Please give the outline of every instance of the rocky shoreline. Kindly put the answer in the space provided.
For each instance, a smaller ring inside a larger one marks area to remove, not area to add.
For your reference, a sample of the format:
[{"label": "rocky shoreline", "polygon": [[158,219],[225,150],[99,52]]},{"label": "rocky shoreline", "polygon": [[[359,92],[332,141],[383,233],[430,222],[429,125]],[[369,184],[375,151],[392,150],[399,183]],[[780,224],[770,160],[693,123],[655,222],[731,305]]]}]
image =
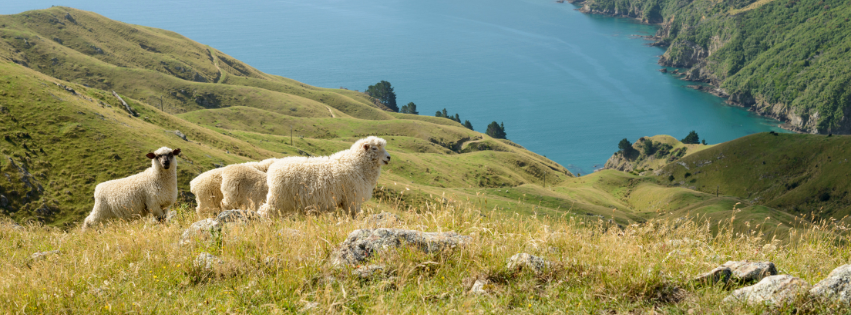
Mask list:
[{"label": "rocky shoreline", "polygon": [[[721,80],[704,69],[708,66],[707,58],[725,44],[720,38],[714,38],[709,49],[705,49],[697,44],[685,41],[670,43],[668,38],[673,20],[665,21],[661,16],[649,18],[644,18],[640,7],[631,7],[626,10],[593,10],[586,0],[567,0],[572,4],[578,6],[577,11],[588,14],[597,14],[617,18],[630,18],[646,24],[656,25],[660,27],[655,35],[648,36],[636,35],[632,36],[650,41],[650,46],[661,47],[667,47],[666,51],[659,59],[658,64],[666,67],[687,68],[683,71],[669,71],[665,69],[659,72],[677,74],[682,81],[705,83],[709,85],[687,85],[687,87],[715,95],[725,99],[726,104],[744,108],[759,115],[777,120],[782,123],[777,127],[798,133],[808,133],[815,134],[820,133],[817,124],[819,117],[818,113],[807,116],[800,115],[787,105],[782,103],[770,103],[766,100],[748,94],[738,93],[730,93],[721,88]],[[851,133],[851,125],[842,129],[832,131],[836,133]],[[673,45],[679,52],[676,58],[670,54]]]}]

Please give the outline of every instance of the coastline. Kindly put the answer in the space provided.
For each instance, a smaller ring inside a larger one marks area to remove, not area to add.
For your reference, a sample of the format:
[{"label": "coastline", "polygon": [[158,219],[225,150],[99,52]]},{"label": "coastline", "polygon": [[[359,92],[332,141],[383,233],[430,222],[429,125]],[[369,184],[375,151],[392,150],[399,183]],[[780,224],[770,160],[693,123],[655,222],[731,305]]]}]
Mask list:
[{"label": "coastline", "polygon": [[[640,8],[632,8],[623,12],[618,10],[604,11],[592,9],[586,4],[586,0],[566,0],[577,8],[575,10],[585,14],[594,15],[600,15],[612,18],[628,18],[642,24],[659,26],[655,35],[639,35],[635,34],[630,36],[650,41],[649,46],[666,48],[666,52],[659,58],[657,64],[664,67],[685,68],[685,70],[671,72],[664,68],[659,72],[675,75],[677,79],[688,82],[704,83],[710,85],[686,85],[686,87],[717,96],[723,99],[727,105],[743,108],[758,115],[779,121],[778,127],[795,133],[818,134],[819,132],[815,125],[816,119],[808,119],[800,116],[785,104],[780,103],[772,104],[762,99],[750,95],[732,94],[721,88],[721,81],[703,71],[707,58],[724,43],[718,42],[714,50],[709,51],[692,43],[685,43],[685,48],[691,52],[687,58],[674,60],[669,54],[671,45],[667,37],[670,31],[670,24],[661,18],[655,19],[640,18]],[[850,129],[844,132],[849,133]]]}]

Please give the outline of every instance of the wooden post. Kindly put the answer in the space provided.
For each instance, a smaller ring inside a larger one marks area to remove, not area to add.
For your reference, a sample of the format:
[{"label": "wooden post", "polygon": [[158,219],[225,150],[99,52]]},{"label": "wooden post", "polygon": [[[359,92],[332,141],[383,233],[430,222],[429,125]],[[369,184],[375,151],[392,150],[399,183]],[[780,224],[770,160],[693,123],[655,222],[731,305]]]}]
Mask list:
[{"label": "wooden post", "polygon": [[716,199],[719,195],[719,190],[720,186],[716,186]]},{"label": "wooden post", "polygon": [[161,110],[162,111],[164,112],[164,110],[162,96],[160,96]]},{"label": "wooden post", "polygon": [[291,126],[290,130],[291,129],[290,135],[291,141],[291,146],[293,145],[293,141],[292,134],[293,128],[291,124],[290,128]]}]

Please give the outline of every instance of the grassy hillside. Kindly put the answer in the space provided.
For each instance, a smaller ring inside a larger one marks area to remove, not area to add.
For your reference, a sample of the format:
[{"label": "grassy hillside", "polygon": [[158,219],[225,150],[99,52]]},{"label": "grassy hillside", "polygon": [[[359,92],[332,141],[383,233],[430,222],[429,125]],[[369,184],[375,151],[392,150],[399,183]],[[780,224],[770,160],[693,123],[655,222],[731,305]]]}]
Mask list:
[{"label": "grassy hillside", "polygon": [[741,1],[617,0],[582,0],[582,11],[639,18],[646,22],[663,24],[657,35],[658,45],[669,46],[660,61],[663,65],[688,68],[683,77],[688,80],[708,82],[721,89],[714,92],[729,97],[732,102],[749,108],[761,114],[788,122],[786,128],[812,133],[851,133],[851,121],[847,118],[851,109],[851,91],[848,84],[851,80],[851,8],[845,0],[799,0],[783,1],[745,0]]},{"label": "grassy hillside", "polygon": [[848,193],[851,189],[847,174],[851,172],[848,156],[851,149],[851,136],[842,136],[760,133],[717,145],[682,159],[681,163],[666,165],[659,176],[661,181],[667,181],[668,176],[674,176],[672,184],[714,194],[716,189],[722,194],[745,199],[750,204],[763,205],[798,215],[841,218],[851,215],[851,197]]},{"label": "grassy hillside", "polygon": [[[705,224],[662,219],[618,228],[598,220],[586,222],[569,216],[515,215],[478,206],[490,198],[478,198],[470,201],[443,203],[437,199],[425,206],[405,210],[389,202],[366,207],[367,212],[391,211],[401,219],[383,226],[430,231],[454,231],[471,237],[466,246],[428,254],[410,247],[375,254],[366,264],[384,264],[384,269],[365,279],[351,272],[355,267],[333,268],[330,255],[352,230],[373,226],[364,219],[352,220],[332,214],[300,216],[285,220],[228,226],[214,245],[199,244],[180,246],[176,243],[184,229],[198,218],[186,206],[178,209],[181,215],[167,226],[143,220],[107,226],[96,234],[73,232],[38,226],[17,227],[6,221],[0,222],[0,264],[5,276],[0,279],[0,312],[9,313],[275,313],[502,313],[549,314],[565,312],[581,314],[677,314],[814,313],[829,314],[845,311],[840,307],[805,299],[776,310],[721,302],[732,291],[746,284],[702,285],[689,280],[729,260],[773,261],[781,273],[799,277],[814,285],[832,270],[851,259],[847,248],[837,244],[837,235],[826,233],[847,227],[825,223],[790,235],[788,243],[761,236],[764,225],[755,222],[751,233],[736,233],[729,229],[730,219],[721,223],[721,231],[711,232]],[[540,272],[507,268],[508,257],[523,252],[538,256],[551,264]],[[193,263],[198,255],[206,252],[223,259],[206,270]],[[487,280],[483,294],[468,293],[476,280]],[[56,250],[60,251],[38,259],[29,258],[32,253]]]}]

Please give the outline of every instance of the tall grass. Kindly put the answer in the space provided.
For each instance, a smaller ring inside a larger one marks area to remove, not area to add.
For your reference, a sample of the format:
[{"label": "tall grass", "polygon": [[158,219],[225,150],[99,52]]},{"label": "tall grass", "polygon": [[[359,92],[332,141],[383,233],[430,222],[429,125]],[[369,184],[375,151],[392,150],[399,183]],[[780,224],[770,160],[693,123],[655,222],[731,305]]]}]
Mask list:
[{"label": "tall grass", "polygon": [[[754,224],[749,231],[734,228],[734,217],[713,233],[709,225],[697,220],[657,221],[621,227],[602,221],[584,221],[571,217],[549,217],[508,214],[480,207],[485,202],[443,203],[441,198],[417,208],[400,209],[395,203],[366,206],[366,214],[354,220],[343,214],[300,215],[276,221],[227,225],[219,242],[182,247],[176,244],[184,228],[199,219],[186,204],[175,209],[181,214],[168,225],[145,220],[114,222],[94,232],[67,231],[36,225],[19,228],[8,222],[0,224],[0,313],[294,313],[534,313],[724,313],[757,312],[768,310],[720,303],[736,286],[698,286],[689,279],[728,260],[769,260],[776,264],[780,272],[800,277],[814,284],[851,256],[836,232],[845,228],[831,222],[809,223],[810,228],[794,230],[784,241],[763,237],[764,227]],[[472,237],[470,244],[450,252],[427,254],[408,248],[381,253],[371,263],[385,264],[385,272],[368,280],[351,274],[351,268],[333,268],[328,257],[352,230],[367,227],[364,216],[387,210],[399,215],[402,222],[393,227],[426,231],[454,231]],[[552,266],[541,273],[505,269],[508,257],[523,251],[549,260]],[[208,272],[192,265],[194,258],[205,251],[224,260]],[[488,279],[487,294],[477,295],[466,293],[475,279]],[[796,311],[829,312],[828,306],[802,302]],[[33,260],[31,253],[60,249],[60,253]],[[773,311],[791,312],[792,308]]]}]

